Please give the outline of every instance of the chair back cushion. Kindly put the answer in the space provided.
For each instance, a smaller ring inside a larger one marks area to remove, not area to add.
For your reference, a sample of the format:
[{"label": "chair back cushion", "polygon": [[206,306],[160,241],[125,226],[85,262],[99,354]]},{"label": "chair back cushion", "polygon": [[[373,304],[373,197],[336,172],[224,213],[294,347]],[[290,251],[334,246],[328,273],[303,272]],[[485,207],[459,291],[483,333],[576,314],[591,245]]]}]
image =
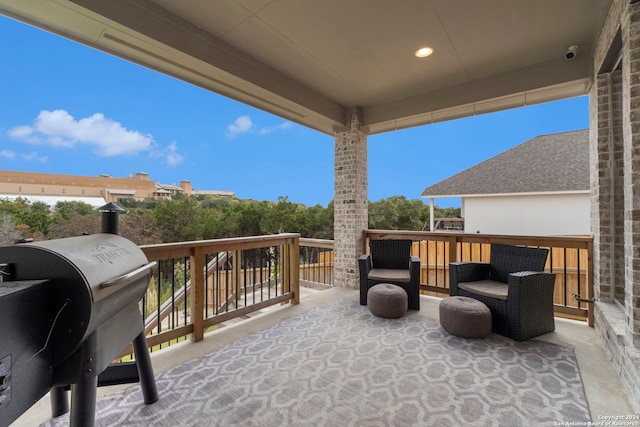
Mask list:
[{"label": "chair back cushion", "polygon": [[412,240],[373,239],[371,239],[369,244],[370,248],[372,266],[375,268],[390,269],[408,269],[411,254]]},{"label": "chair back cushion", "polygon": [[505,283],[507,283],[509,274],[522,271],[530,271],[543,272],[548,254],[548,249],[523,247],[497,244],[491,244],[491,256],[490,261],[491,279]]}]

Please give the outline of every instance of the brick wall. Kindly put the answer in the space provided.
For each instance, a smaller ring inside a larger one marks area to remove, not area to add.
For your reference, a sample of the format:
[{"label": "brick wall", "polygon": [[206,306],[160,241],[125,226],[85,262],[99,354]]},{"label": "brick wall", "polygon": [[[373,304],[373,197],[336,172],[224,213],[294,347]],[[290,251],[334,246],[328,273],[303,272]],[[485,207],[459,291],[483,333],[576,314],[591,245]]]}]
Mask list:
[{"label": "brick wall", "polygon": [[[596,45],[593,69],[600,70],[591,89],[590,122],[592,209],[592,232],[594,240],[595,327],[602,341],[609,353],[636,410],[640,410],[640,3],[630,4],[628,0],[614,0],[605,25]],[[606,57],[616,57],[614,38],[619,31],[622,39],[621,66],[613,70],[602,69]]]},{"label": "brick wall", "polygon": [[629,395],[629,399],[635,410],[640,412],[640,351],[626,342],[626,334],[625,327],[624,312],[615,304],[598,302],[595,306],[595,317],[597,320],[595,324],[595,328],[604,346],[607,350],[610,356],[614,368],[619,375],[624,386]]}]

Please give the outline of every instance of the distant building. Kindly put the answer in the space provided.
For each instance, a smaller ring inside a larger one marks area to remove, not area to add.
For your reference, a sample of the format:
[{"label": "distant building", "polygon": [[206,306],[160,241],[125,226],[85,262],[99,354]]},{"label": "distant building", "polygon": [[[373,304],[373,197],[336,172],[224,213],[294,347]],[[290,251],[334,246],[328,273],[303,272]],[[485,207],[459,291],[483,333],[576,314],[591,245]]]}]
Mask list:
[{"label": "distant building", "polygon": [[60,201],[81,201],[96,207],[101,206],[108,202],[116,202],[123,199],[143,200],[148,198],[159,199],[169,198],[176,194],[192,195],[203,194],[231,197],[235,196],[234,192],[210,190],[194,190],[189,180],[182,180],[178,186],[153,182],[147,173],[141,172],[122,178],[114,178],[109,175],[102,175],[95,177],[0,170],[0,199],[14,199],[20,197],[33,201],[41,201],[53,206]]},{"label": "distant building", "polygon": [[577,235],[590,234],[589,130],[581,130],[536,137],[429,187],[423,191],[422,197],[430,199],[432,204],[435,198],[461,198],[461,214],[464,219],[464,232],[471,233],[525,235]]}]

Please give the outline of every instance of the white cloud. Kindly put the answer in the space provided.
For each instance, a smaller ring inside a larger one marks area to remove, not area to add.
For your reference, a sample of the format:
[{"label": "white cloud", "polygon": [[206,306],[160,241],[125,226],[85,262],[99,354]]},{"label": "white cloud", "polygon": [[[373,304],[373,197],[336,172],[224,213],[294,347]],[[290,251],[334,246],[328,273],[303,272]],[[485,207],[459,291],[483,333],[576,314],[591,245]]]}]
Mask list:
[{"label": "white cloud", "polygon": [[178,152],[178,147],[175,141],[168,145],[164,150],[156,149],[151,152],[150,155],[153,158],[162,158],[168,166],[174,167],[179,165],[183,163],[185,156]]},{"label": "white cloud", "polygon": [[15,152],[7,150],[0,150],[0,157],[3,157],[9,159],[14,159],[15,157]]},{"label": "white cloud", "polygon": [[291,122],[286,121],[276,126],[270,127],[260,127],[259,129],[249,116],[245,115],[238,117],[233,123],[227,126],[227,134],[230,136],[234,136],[253,131],[260,135],[270,134],[275,131],[284,130],[288,129],[292,126]]},{"label": "white cloud", "polygon": [[18,139],[23,139],[23,140],[27,139],[31,137],[34,129],[29,126],[23,125],[25,126],[18,126],[11,129],[10,129],[8,133],[11,138]]},{"label": "white cloud", "polygon": [[120,123],[107,118],[102,113],[97,113],[91,116],[77,120],[64,110],[47,111],[43,109],[35,120],[33,126],[22,125],[10,129],[8,133],[10,137],[30,143],[50,145],[56,147],[74,147],[79,144],[86,144],[94,147],[98,155],[108,157],[126,154],[134,154],[152,149],[154,143],[153,136],[124,128]]},{"label": "white cloud", "polygon": [[23,153],[19,156],[25,160],[31,161],[35,161],[43,163],[47,162],[48,158],[47,156],[39,156],[36,152],[33,152],[29,153]]},{"label": "white cloud", "polygon": [[39,156],[36,152],[24,153],[16,153],[15,151],[7,150],[0,150],[0,157],[4,157],[4,158],[12,160],[18,157],[28,161],[46,162],[49,159],[45,156]]},{"label": "white cloud", "polygon": [[177,144],[173,141],[168,147],[166,151],[165,157],[166,163],[170,166],[177,166],[183,163],[185,157],[177,152]]},{"label": "white cloud", "polygon": [[231,135],[235,135],[247,132],[251,130],[254,125],[250,117],[245,115],[246,116],[240,116],[236,119],[234,123],[227,126],[227,132]]},{"label": "white cloud", "polygon": [[284,130],[291,128],[292,124],[292,123],[287,121],[280,124],[274,127],[264,127],[260,129],[259,133],[262,134],[267,134],[271,133],[275,131]]}]

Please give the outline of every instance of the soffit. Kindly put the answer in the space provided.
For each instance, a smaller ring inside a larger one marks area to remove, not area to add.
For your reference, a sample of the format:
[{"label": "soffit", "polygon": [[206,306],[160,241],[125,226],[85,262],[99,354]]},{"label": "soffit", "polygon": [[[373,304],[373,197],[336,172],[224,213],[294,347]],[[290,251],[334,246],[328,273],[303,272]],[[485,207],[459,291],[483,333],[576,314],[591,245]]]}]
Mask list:
[{"label": "soffit", "polygon": [[[31,0],[27,2],[0,1],[1,12],[106,51],[330,134],[345,124],[346,113],[355,107],[362,111],[363,124],[373,133],[584,94],[589,88],[593,47],[612,0],[531,1],[527,0],[405,0],[399,3],[386,0],[333,0],[311,1],[289,0],[109,0]],[[430,58],[416,59],[412,52],[426,44],[436,49]],[[579,44],[579,54],[572,62],[563,59],[567,46]]]}]

